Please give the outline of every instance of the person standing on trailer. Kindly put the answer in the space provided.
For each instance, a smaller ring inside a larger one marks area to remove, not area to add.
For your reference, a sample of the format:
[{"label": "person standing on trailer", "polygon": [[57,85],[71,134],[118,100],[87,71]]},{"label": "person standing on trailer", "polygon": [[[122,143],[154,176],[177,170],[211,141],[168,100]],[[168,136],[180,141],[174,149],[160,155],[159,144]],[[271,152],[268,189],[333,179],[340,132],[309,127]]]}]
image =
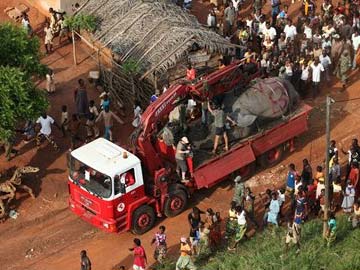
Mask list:
[{"label": "person standing on trailer", "polygon": [[181,181],[184,182],[186,182],[186,173],[188,170],[185,154],[189,154],[190,152],[190,150],[188,148],[189,141],[187,137],[182,137],[180,141],[178,143],[176,148],[176,152],[175,156],[177,167],[176,165],[176,170],[177,174],[181,177]]},{"label": "person standing on trailer", "polygon": [[208,109],[210,113],[214,116],[215,134],[214,146],[213,147],[212,153],[215,154],[219,143],[220,136],[223,136],[225,145],[224,148],[225,151],[228,151],[229,149],[227,131],[226,133],[226,128],[225,124],[226,120],[228,120],[233,123],[232,124],[236,125],[236,124],[230,117],[226,116],[224,111],[222,110],[220,106],[216,106],[215,104],[211,105],[208,102]]}]

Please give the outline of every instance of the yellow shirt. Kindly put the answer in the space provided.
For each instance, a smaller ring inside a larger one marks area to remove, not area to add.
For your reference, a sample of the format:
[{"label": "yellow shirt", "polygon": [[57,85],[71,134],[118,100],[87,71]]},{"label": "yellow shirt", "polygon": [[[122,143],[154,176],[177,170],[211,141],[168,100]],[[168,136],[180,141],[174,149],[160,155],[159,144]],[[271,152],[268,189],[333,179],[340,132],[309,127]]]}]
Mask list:
[{"label": "yellow shirt", "polygon": [[190,251],[191,251],[191,249],[189,245],[187,244],[181,244],[180,250],[181,252],[181,256],[188,256]]}]

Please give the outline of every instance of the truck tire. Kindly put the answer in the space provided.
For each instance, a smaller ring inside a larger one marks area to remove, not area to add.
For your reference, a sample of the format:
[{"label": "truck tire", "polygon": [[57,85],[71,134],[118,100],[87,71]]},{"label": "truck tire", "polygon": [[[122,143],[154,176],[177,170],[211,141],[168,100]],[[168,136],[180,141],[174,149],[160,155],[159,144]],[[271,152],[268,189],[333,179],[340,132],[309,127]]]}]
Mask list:
[{"label": "truck tire", "polygon": [[283,151],[283,146],[282,144],[278,146],[277,146],[263,154],[259,157],[259,162],[261,166],[265,168],[274,166],[275,165],[281,161],[283,155],[284,149]]},{"label": "truck tire", "polygon": [[183,211],[186,207],[187,203],[187,195],[185,191],[181,189],[179,189],[170,193],[168,198],[166,200],[164,206],[164,214],[168,217],[173,217],[177,215]]},{"label": "truck tire", "polygon": [[153,208],[147,205],[143,205],[136,209],[132,217],[132,222],[131,229],[134,234],[138,234],[139,235],[143,234],[149,230],[154,226],[155,220],[155,213]]}]

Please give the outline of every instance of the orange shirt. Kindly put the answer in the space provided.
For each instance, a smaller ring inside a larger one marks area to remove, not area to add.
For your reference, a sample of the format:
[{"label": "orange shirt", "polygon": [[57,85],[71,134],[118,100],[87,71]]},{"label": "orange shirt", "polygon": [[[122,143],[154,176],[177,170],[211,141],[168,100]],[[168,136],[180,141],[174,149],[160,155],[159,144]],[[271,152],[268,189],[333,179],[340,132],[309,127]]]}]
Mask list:
[{"label": "orange shirt", "polygon": [[180,248],[181,254],[181,256],[187,256],[190,254],[188,254],[191,250],[190,246],[188,244],[184,244],[182,243]]}]

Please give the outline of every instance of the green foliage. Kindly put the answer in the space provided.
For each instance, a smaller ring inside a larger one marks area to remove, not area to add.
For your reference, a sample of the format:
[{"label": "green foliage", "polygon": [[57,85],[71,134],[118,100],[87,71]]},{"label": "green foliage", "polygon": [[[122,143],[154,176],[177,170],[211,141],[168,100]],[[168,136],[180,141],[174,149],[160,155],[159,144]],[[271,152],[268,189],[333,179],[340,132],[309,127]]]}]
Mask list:
[{"label": "green foliage", "polygon": [[325,245],[322,236],[322,223],[318,220],[310,221],[302,226],[301,250],[299,254],[295,253],[296,247],[292,246],[287,254],[281,257],[284,253],[285,239],[285,232],[283,228],[273,231],[269,228],[263,233],[259,234],[251,240],[242,242],[238,248],[238,253],[218,252],[210,257],[205,265],[198,267],[198,269],[215,270],[236,270],[240,269],[245,270],[299,270],[318,269],[337,270],[360,269],[360,253],[357,252],[360,241],[360,229],[352,230],[351,225],[344,216],[338,218],[337,240],[329,249]]},{"label": "green foliage", "polygon": [[78,29],[87,31],[92,32],[96,29],[97,22],[96,17],[92,15],[81,14],[77,14],[74,16],[67,16],[64,21],[64,25],[68,27],[69,27],[70,30],[74,30]]},{"label": "green foliage", "polygon": [[[327,247],[322,236],[322,231],[323,225],[321,220],[313,220],[302,225],[301,242],[301,251],[297,255],[295,246],[291,246],[287,254],[284,255],[286,228],[269,228],[249,240],[244,240],[239,244],[237,252],[230,252],[225,249],[208,255],[207,258],[195,258],[195,263],[198,270],[300,270],[310,270],[314,269],[335,270],[351,270],[360,269],[360,254],[358,251],[360,240],[360,229],[352,229],[351,223],[347,221],[347,216],[339,216],[337,219],[337,236],[336,240],[331,247]],[[168,260],[163,266],[155,265],[150,269],[159,270],[171,270],[175,269],[176,258],[172,261]]]},{"label": "green foliage", "polygon": [[129,76],[136,76],[140,71],[140,65],[135,60],[131,59],[127,59],[122,65],[123,71]]},{"label": "green foliage", "polygon": [[40,48],[40,42],[38,38],[29,38],[25,30],[17,26],[15,26],[9,23],[0,24],[0,65],[4,66],[17,67],[24,71],[27,75],[31,76],[36,75],[42,76],[46,74],[46,67],[40,63],[40,58],[41,56],[39,48]]},{"label": "green foliage", "polygon": [[13,135],[15,128],[19,120],[33,119],[39,116],[47,108],[48,104],[47,100],[43,92],[37,89],[26,73],[18,68],[0,66],[0,139],[7,140]]}]

